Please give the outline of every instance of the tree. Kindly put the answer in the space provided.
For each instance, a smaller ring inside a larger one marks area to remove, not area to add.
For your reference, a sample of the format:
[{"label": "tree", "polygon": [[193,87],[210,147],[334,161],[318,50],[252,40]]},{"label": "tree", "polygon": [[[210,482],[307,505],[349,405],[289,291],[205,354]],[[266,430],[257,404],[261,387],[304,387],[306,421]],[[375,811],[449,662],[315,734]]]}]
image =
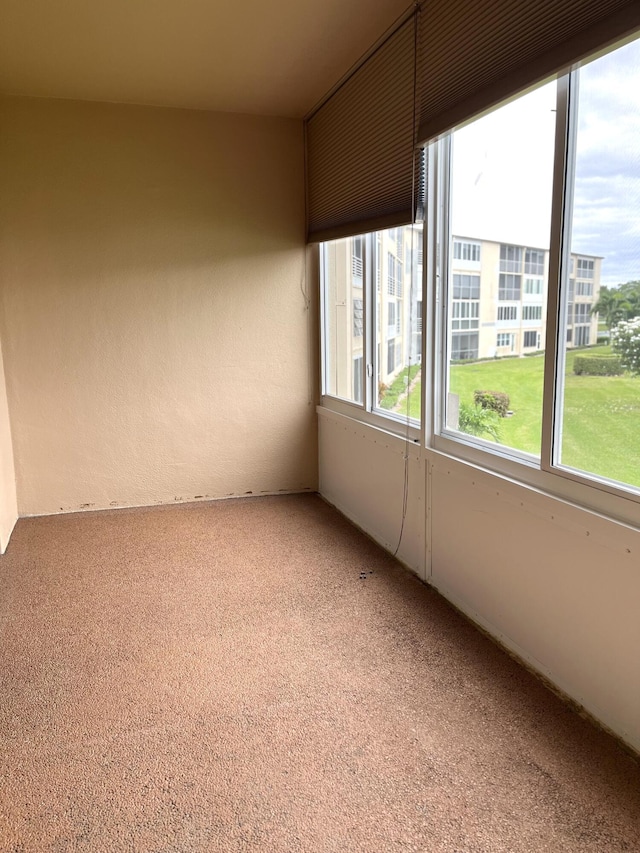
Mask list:
[{"label": "tree", "polygon": [[640,315],[640,281],[632,281],[610,288],[605,285],[601,288],[598,299],[591,310],[591,315],[598,314],[610,331],[621,321],[631,319]]},{"label": "tree", "polygon": [[623,367],[635,375],[640,374],[640,315],[628,320],[624,320],[616,324],[611,330],[612,350],[620,356]]}]

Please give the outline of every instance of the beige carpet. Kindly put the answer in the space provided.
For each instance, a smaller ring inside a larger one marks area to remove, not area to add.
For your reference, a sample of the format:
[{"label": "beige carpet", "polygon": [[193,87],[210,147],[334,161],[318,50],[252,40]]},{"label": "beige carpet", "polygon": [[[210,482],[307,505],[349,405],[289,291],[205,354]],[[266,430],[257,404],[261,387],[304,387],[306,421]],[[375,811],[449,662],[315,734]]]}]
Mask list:
[{"label": "beige carpet", "polygon": [[316,497],[306,495],[62,516],[19,521],[0,569],[0,850],[15,853],[64,851],[132,851],[184,853],[195,851],[396,851],[606,853],[640,850],[640,769],[615,743],[576,715],[431,592]]}]

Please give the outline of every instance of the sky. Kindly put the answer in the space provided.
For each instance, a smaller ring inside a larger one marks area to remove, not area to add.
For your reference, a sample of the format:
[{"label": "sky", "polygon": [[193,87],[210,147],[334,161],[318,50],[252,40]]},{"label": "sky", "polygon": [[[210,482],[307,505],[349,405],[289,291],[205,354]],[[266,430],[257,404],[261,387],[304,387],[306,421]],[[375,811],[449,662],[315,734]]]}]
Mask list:
[{"label": "sky", "polygon": [[[640,278],[640,39],[582,67],[580,73],[574,204],[573,209],[571,247],[573,252],[603,256],[601,284],[613,285]],[[454,134],[451,209],[453,234],[548,249],[549,241],[556,104],[556,82],[546,85],[462,129]]]}]

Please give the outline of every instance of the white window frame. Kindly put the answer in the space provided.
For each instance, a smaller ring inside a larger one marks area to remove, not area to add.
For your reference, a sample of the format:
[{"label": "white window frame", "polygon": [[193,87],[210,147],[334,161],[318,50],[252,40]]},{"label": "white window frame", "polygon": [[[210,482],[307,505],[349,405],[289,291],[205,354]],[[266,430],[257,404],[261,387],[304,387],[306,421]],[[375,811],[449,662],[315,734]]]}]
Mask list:
[{"label": "white window frame", "polygon": [[[402,324],[401,303],[397,301],[397,290],[395,278],[399,265],[394,254],[390,252],[383,253],[377,232],[362,235],[364,244],[363,286],[362,290],[363,306],[364,348],[362,364],[362,378],[363,400],[359,403],[338,397],[326,392],[330,355],[327,349],[325,335],[327,316],[326,292],[322,286],[326,261],[322,243],[319,247],[319,277],[321,284],[320,315],[321,331],[321,405],[346,416],[402,437],[416,444],[420,442],[424,427],[418,421],[403,415],[385,410],[378,406],[377,387],[377,377],[380,373],[378,360],[383,359],[386,364],[391,329],[387,329],[386,308],[381,327],[389,332],[385,337],[385,348],[381,353],[376,333],[379,326],[378,301],[382,297],[381,286],[384,281],[384,301],[390,300],[396,305],[395,312],[396,323],[393,332],[393,343],[396,348],[394,359],[398,357],[396,336],[400,333]],[[415,290],[413,297],[417,302],[424,302],[423,281],[411,283]],[[389,293],[388,276],[393,261],[393,295]],[[424,376],[425,372],[423,355],[425,340],[419,358]],[[416,334],[422,325],[422,320],[418,326],[409,330],[411,335]],[[368,275],[369,268],[377,274]],[[422,276],[424,281],[425,269],[423,265]],[[422,394],[424,399],[424,380]]]},{"label": "white window frame", "polygon": [[[553,189],[553,203],[547,286],[546,354],[543,400],[541,453],[539,457],[452,430],[445,423],[445,396],[448,385],[448,343],[449,337],[447,283],[455,263],[452,258],[452,238],[449,219],[451,153],[451,136],[446,136],[431,144],[429,158],[431,187],[436,187],[437,199],[431,203],[430,229],[425,229],[426,246],[432,248],[428,258],[426,281],[431,308],[431,324],[425,324],[425,342],[430,362],[435,365],[433,387],[427,407],[431,416],[425,427],[428,442],[433,450],[506,477],[626,523],[640,526],[640,489],[575,470],[557,463],[555,454],[561,447],[560,418],[556,418],[556,409],[562,405],[566,328],[561,289],[570,287],[570,274],[577,265],[570,252],[569,239],[573,190],[572,179],[575,154],[577,115],[577,71],[558,76],[557,113]],[[564,339],[558,344],[560,331]]]}]

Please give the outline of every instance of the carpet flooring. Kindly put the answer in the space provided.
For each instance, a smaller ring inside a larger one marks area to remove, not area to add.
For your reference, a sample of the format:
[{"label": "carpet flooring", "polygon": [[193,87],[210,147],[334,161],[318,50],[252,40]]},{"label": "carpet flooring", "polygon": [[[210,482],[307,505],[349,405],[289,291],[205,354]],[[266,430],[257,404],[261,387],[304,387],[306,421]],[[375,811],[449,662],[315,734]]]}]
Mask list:
[{"label": "carpet flooring", "polygon": [[581,718],[318,497],[305,494],[20,520],[0,569],[0,850],[12,853],[63,851],[190,853],[197,851],[332,851],[490,853],[611,853],[640,850],[640,767],[614,741]]}]

